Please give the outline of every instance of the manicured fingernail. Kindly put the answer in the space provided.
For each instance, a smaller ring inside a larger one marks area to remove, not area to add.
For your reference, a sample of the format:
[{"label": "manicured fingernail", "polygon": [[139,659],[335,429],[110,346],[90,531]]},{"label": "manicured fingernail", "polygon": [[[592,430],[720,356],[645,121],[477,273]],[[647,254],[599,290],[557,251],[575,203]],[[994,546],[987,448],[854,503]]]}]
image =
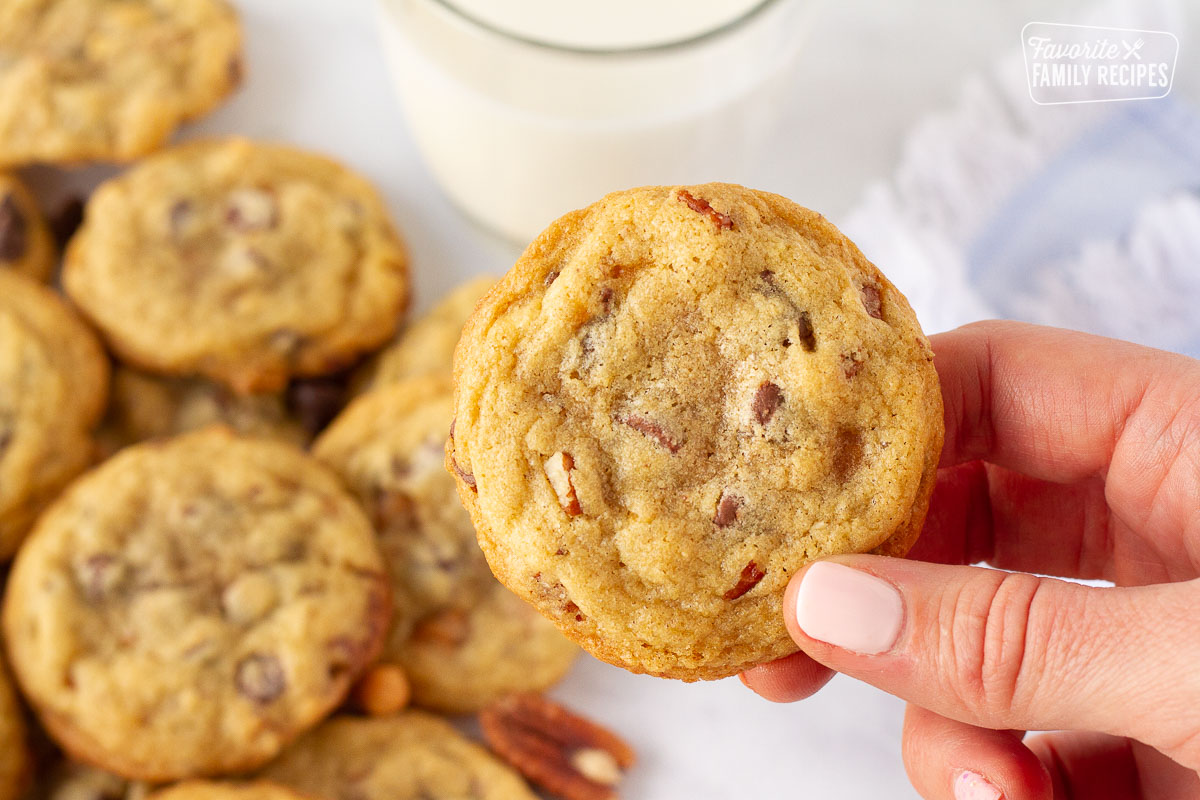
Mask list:
[{"label": "manicured fingernail", "polygon": [[1002,800],[1002,792],[995,786],[980,775],[969,771],[964,771],[959,773],[954,783],[954,794],[955,800]]},{"label": "manicured fingernail", "polygon": [[898,637],[902,623],[903,604],[898,591],[889,583],[864,572],[832,562],[817,562],[806,571],[796,595],[796,622],[807,636],[861,654],[878,654],[890,649]]}]

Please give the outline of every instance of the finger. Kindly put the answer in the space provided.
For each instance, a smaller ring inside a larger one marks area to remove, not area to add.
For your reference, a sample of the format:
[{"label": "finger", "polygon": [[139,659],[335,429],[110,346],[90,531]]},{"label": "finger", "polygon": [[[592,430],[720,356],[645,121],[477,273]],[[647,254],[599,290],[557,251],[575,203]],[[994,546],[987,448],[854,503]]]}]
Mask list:
[{"label": "finger", "polygon": [[1200,766],[1200,688],[1193,665],[1200,659],[1200,639],[1194,635],[1193,610],[1200,601],[1200,582],[1130,588],[1098,589],[1030,575],[979,568],[943,566],[860,554],[813,563],[792,580],[784,599],[785,620],[796,643],[816,661],[947,717],[983,727],[1018,729],[1086,729],[1130,736],[1155,745],[1187,766]]},{"label": "finger", "polygon": [[1053,800],[1050,776],[1040,760],[1021,741],[1021,732],[979,728],[946,718],[910,703],[905,716],[903,734],[903,753],[906,770],[913,787],[928,800]]},{"label": "finger", "polygon": [[[941,469],[921,536],[907,557],[916,560],[959,565],[984,562],[1006,569],[1077,578],[1103,578],[1134,577],[1118,574],[1113,557],[1113,543],[1120,521],[1112,518],[1105,500],[1103,480],[1097,478],[1070,484],[1054,484],[976,461]],[[1170,575],[1164,574],[1155,577],[1166,581]],[[1172,562],[1184,566],[1182,558]]]},{"label": "finger", "polygon": [[1128,524],[1143,530],[1152,524],[1160,536],[1170,535],[1186,528],[1196,504],[1200,472],[1200,361],[1128,343],[1064,330],[1007,322],[973,324],[932,338],[943,392],[947,432],[942,467],[980,459],[1034,478],[1061,483],[1106,476],[1109,505]]},{"label": "finger", "polygon": [[[1128,738],[1089,732],[1062,732],[1031,737],[1026,746],[1046,768],[1054,787],[1054,798],[1095,798],[1099,800],[1134,800],[1143,796],[1131,742]],[[1155,794],[1146,796],[1159,800],[1167,795]]]},{"label": "finger", "polygon": [[740,678],[743,684],[764,698],[773,702],[788,703],[803,699],[813,694],[825,685],[835,675],[830,669],[814,661],[806,654],[799,652],[766,664],[754,667],[741,673]]}]

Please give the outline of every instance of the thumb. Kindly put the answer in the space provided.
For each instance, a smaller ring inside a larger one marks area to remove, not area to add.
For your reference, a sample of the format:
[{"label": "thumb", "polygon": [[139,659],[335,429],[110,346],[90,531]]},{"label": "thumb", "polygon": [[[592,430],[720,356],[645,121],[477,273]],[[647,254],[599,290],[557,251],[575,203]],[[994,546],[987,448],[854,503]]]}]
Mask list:
[{"label": "thumb", "polygon": [[944,716],[974,725],[1000,729],[1083,729],[1130,736],[1158,747],[1192,768],[1200,767],[1200,685],[1194,665],[1200,660],[1200,637],[1195,636],[1192,611],[1200,600],[1197,582],[1130,588],[1092,588],[1057,580],[982,568],[946,566],[862,554],[816,562],[792,578],[784,601],[785,619],[793,639],[814,660]]}]

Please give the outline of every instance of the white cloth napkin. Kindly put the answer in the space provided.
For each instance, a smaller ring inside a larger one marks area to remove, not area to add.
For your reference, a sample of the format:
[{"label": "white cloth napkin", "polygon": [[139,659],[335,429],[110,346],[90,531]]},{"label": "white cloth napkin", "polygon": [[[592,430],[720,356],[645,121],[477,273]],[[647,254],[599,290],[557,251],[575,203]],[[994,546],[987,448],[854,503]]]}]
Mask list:
[{"label": "white cloth napkin", "polygon": [[[1200,111],[1177,97],[1117,103],[1039,106],[1029,99],[1022,55],[1017,51],[986,74],[967,79],[956,107],[923,120],[908,136],[899,167],[891,178],[869,187],[860,203],[842,222],[844,229],[908,296],[928,332],[944,330],[975,319],[1005,317],[1067,327],[1118,337],[1200,357],[1200,116]],[[1178,0],[1112,0],[1094,9],[1088,24],[1170,30],[1178,27]]]}]

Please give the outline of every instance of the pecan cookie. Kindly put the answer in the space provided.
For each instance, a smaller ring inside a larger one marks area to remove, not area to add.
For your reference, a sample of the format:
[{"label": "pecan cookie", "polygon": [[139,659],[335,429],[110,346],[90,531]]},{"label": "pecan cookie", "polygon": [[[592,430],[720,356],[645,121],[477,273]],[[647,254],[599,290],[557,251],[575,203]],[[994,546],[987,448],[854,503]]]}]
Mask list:
[{"label": "pecan cookie", "polygon": [[428,312],[403,330],[395,341],[358,370],[354,382],[355,389],[360,392],[398,382],[407,378],[436,373],[449,373],[452,363],[453,353],[465,323],[482,297],[497,282],[493,276],[480,276],[459,286],[448,294]]},{"label": "pecan cookie", "polygon": [[470,519],[456,496],[454,482],[442,467],[444,443],[453,409],[450,377],[430,374],[378,389],[357,398],[314,443],[313,454],[335,470],[365,505],[374,524],[391,574],[395,601],[406,613],[396,615],[382,657],[384,661],[401,664],[409,676],[415,703],[443,711],[472,712],[506,692],[546,688],[563,676],[578,651],[557,629],[495,581],[478,546]]},{"label": "pecan cookie", "polygon": [[9,0],[0,5],[0,165],[95,160],[127,161],[159,148],[182,121],[202,115],[218,104],[241,81],[241,30],[233,9],[221,0]]},{"label": "pecan cookie", "polygon": [[149,795],[147,800],[305,800],[305,796],[281,785],[263,781],[251,782],[232,782],[191,780],[178,783]]},{"label": "pecan cookie", "polygon": [[861,253],[824,218],[778,196],[723,183],[693,187],[649,187],[613,194],[554,223],[529,248],[468,322],[456,354],[456,424],[447,446],[447,460],[495,574],[598,657],[633,670],[688,680],[720,678],[794,651],[780,605],[788,578],[810,560],[845,552],[905,552],[923,523],[943,436],[942,403],[930,347],[905,299]]},{"label": "pecan cookie", "polygon": [[15,561],[4,600],[3,627],[16,678],[48,731],[72,756],[130,778],[156,782],[255,769],[340,703],[359,671],[377,655],[389,622],[390,596],[384,566],[368,520],[332,474],[298,450],[275,441],[239,438],[218,426],[172,439],[129,447],[72,485],[43,515]]},{"label": "pecan cookie", "polygon": [[87,465],[93,450],[91,431],[102,413],[107,396],[108,361],[94,335],[51,290],[16,272],[0,269],[0,561],[12,556],[39,511],[64,485]]},{"label": "pecan cookie", "polygon": [[478,745],[465,738],[447,722],[416,710],[396,716],[366,719],[345,717],[332,719],[301,739],[261,772],[260,777],[287,785],[311,796],[341,800],[537,800],[534,794],[517,774]]},{"label": "pecan cookie", "polygon": [[27,741],[23,712],[17,700],[5,666],[0,662],[0,800],[17,800],[22,797],[30,775],[32,763]]},{"label": "pecan cookie", "polygon": [[98,434],[104,451],[109,454],[132,443],[193,431],[214,423],[224,423],[237,433],[276,439],[302,447],[307,445],[310,435],[300,420],[290,411],[284,393],[240,395],[221,384],[201,378],[175,378],[154,375],[125,367],[118,367],[113,371],[111,396],[107,414]]},{"label": "pecan cookie", "polygon": [[14,269],[40,281],[46,281],[52,273],[56,254],[52,234],[31,193],[16,177],[0,172],[0,268]]},{"label": "pecan cookie", "polygon": [[64,260],[63,283],[68,294],[101,331],[114,351],[129,363],[154,372],[181,375],[202,374],[244,393],[282,390],[289,377],[323,375],[344,367],[392,335],[409,294],[405,251],[378,194],[366,181],[330,160],[286,147],[232,139],[188,144],[154,156],[99,187],[87,205],[84,222],[70,243]]}]

